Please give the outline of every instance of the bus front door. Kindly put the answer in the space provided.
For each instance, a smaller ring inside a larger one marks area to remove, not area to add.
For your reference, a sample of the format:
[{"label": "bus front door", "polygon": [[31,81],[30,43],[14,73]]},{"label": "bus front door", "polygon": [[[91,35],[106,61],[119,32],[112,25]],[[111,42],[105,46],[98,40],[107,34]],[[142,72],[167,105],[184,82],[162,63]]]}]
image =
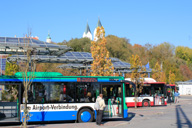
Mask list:
[{"label": "bus front door", "polygon": [[123,114],[122,109],[123,111],[122,105],[123,107],[122,102],[121,89],[121,85],[102,85],[101,93],[103,94],[103,97],[105,101],[106,106],[104,110],[104,113],[103,118],[121,118],[124,116],[122,116]]},{"label": "bus front door", "polygon": [[19,115],[20,111],[19,108],[20,110],[19,104],[20,106],[20,100],[18,99],[21,99],[19,94],[21,94],[20,89],[21,91],[21,85],[19,84],[7,84],[3,83],[5,84],[0,83],[0,123],[13,122],[19,122],[20,114]]}]

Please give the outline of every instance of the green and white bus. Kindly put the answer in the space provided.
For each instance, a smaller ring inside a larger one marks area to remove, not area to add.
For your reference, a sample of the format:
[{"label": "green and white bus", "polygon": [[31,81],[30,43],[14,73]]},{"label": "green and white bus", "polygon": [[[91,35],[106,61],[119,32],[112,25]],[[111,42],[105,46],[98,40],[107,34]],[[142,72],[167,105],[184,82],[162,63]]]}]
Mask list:
[{"label": "green and white bus", "polygon": [[[29,71],[28,75],[33,74],[32,84],[31,85],[28,92],[28,101],[27,105],[30,115],[28,122],[58,121],[75,120],[79,122],[90,122],[96,119],[96,110],[94,110],[94,104],[98,95],[102,92],[105,102],[106,106],[103,117],[104,119],[119,118],[128,118],[128,110],[127,106],[125,102],[125,82],[123,77],[101,76],[64,76],[60,73],[56,72],[36,72],[30,73]],[[23,100],[23,72],[18,72],[13,76],[0,76],[0,89],[1,93],[0,102],[0,122],[20,122],[22,121],[24,105]]]}]

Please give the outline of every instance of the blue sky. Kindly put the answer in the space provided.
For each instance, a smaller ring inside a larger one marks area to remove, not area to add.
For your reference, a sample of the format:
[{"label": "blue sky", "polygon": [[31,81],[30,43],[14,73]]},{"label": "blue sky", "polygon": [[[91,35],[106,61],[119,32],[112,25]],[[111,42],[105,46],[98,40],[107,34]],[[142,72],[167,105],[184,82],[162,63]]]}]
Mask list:
[{"label": "blue sky", "polygon": [[87,21],[88,21],[92,34],[99,18],[100,17],[101,22],[105,29],[107,35],[111,34],[129,39],[131,44],[135,44],[135,43],[143,45],[147,43],[157,45],[164,42],[168,42],[176,46],[187,46],[192,48],[192,0],[119,0],[98,0],[94,1],[90,0],[42,0],[8,0],[0,2],[0,36],[11,37],[17,36],[18,37],[22,37],[26,34],[28,29],[30,28],[33,36],[38,36],[40,40],[45,41],[49,30],[52,40],[55,42],[61,42],[64,40],[69,40],[73,38],[81,38],[85,29]]}]

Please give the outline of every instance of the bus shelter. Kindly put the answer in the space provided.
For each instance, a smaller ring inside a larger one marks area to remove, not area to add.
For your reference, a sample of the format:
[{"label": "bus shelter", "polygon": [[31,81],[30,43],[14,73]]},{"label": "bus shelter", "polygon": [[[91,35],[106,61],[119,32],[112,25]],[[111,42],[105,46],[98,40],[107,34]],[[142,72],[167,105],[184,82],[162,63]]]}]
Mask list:
[{"label": "bus shelter", "polygon": [[24,55],[27,50],[32,50],[34,55],[48,55],[59,56],[68,51],[72,49],[71,48],[66,46],[67,45],[58,45],[45,42],[32,38],[28,37],[19,38],[13,37],[0,37],[0,54],[10,54],[15,55],[13,54],[20,55]]},{"label": "bus shelter", "polygon": [[[123,62],[119,60],[117,62],[116,58],[110,58],[112,61],[112,63],[114,67],[114,73],[119,73],[120,76],[120,74],[124,75],[126,73],[133,73],[131,72],[135,69],[131,69],[131,64],[124,62]],[[72,69],[78,69],[80,70],[80,74],[81,74],[81,70],[87,69],[91,69],[91,65],[90,64],[86,65],[88,64],[85,64],[70,63],[66,64],[63,64],[57,67],[58,68],[65,69],[69,69],[67,68]],[[146,71],[142,71],[142,73],[151,73],[152,71],[152,69],[150,68],[146,68]],[[141,72],[140,68],[139,71],[140,72]],[[90,72],[92,71],[90,70],[89,70]]]},{"label": "bus shelter", "polygon": [[[0,54],[10,54],[14,57],[15,56],[20,56],[20,58],[25,57],[27,58],[26,54],[29,50],[31,52],[30,56],[40,56],[44,55],[44,56],[48,55],[52,56],[57,57],[70,50],[72,49],[70,48],[65,45],[59,46],[61,45],[52,44],[38,40],[35,39],[30,37],[17,38],[15,37],[0,37]],[[0,90],[0,118],[2,122],[15,122],[18,117],[19,117],[18,110],[21,108],[16,105],[21,103],[21,100],[17,101],[12,99],[14,99],[14,98],[12,94],[10,93],[12,95],[5,94],[3,98],[2,94],[8,92],[6,89],[11,87],[17,89],[21,87],[21,84],[15,84],[6,83],[5,79],[4,79],[0,82],[5,82],[0,84]],[[16,96],[18,99],[18,95],[13,95]],[[0,76],[3,78],[6,76]],[[22,59],[19,60],[22,61]],[[3,99],[3,102],[1,102],[2,101]]]}]

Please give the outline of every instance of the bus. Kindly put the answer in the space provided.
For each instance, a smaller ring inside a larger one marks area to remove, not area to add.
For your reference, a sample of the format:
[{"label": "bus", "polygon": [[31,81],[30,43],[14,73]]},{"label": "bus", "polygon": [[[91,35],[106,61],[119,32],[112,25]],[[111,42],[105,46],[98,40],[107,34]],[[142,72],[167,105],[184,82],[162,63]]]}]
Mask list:
[{"label": "bus", "polygon": [[177,92],[175,91],[180,89],[174,84],[167,84],[167,89],[173,92]]},{"label": "bus", "polygon": [[[166,86],[165,82],[157,82],[151,78],[145,78],[143,88],[138,95],[137,100],[137,106],[140,107],[158,106],[161,105],[167,105],[166,95],[167,96],[166,90]],[[126,84],[126,96],[125,100],[127,105],[127,107],[135,107],[135,97],[134,93],[135,91],[135,87],[131,84],[128,82],[124,84]],[[125,78],[125,80],[130,80],[130,78]]]},{"label": "bus", "polygon": [[[123,77],[103,76],[64,76],[60,73],[56,72],[29,72],[28,75],[33,74],[32,83],[28,91],[28,97],[27,106],[29,113],[29,118],[28,122],[58,121],[62,121],[73,120],[79,122],[92,122],[96,117],[96,111],[94,108],[94,104],[98,95],[102,92],[105,102],[106,106],[104,112],[103,119],[120,118],[128,118],[128,109],[125,102],[125,82]],[[13,76],[1,76],[0,79],[1,96],[0,97],[0,123],[9,122],[22,122],[23,118],[24,110],[23,85],[23,81],[24,81],[22,72],[18,72]]]},{"label": "bus", "polygon": [[167,102],[169,103],[174,102],[175,96],[174,98],[174,93],[178,90],[180,89],[174,84],[167,84],[167,94],[168,98]]}]

